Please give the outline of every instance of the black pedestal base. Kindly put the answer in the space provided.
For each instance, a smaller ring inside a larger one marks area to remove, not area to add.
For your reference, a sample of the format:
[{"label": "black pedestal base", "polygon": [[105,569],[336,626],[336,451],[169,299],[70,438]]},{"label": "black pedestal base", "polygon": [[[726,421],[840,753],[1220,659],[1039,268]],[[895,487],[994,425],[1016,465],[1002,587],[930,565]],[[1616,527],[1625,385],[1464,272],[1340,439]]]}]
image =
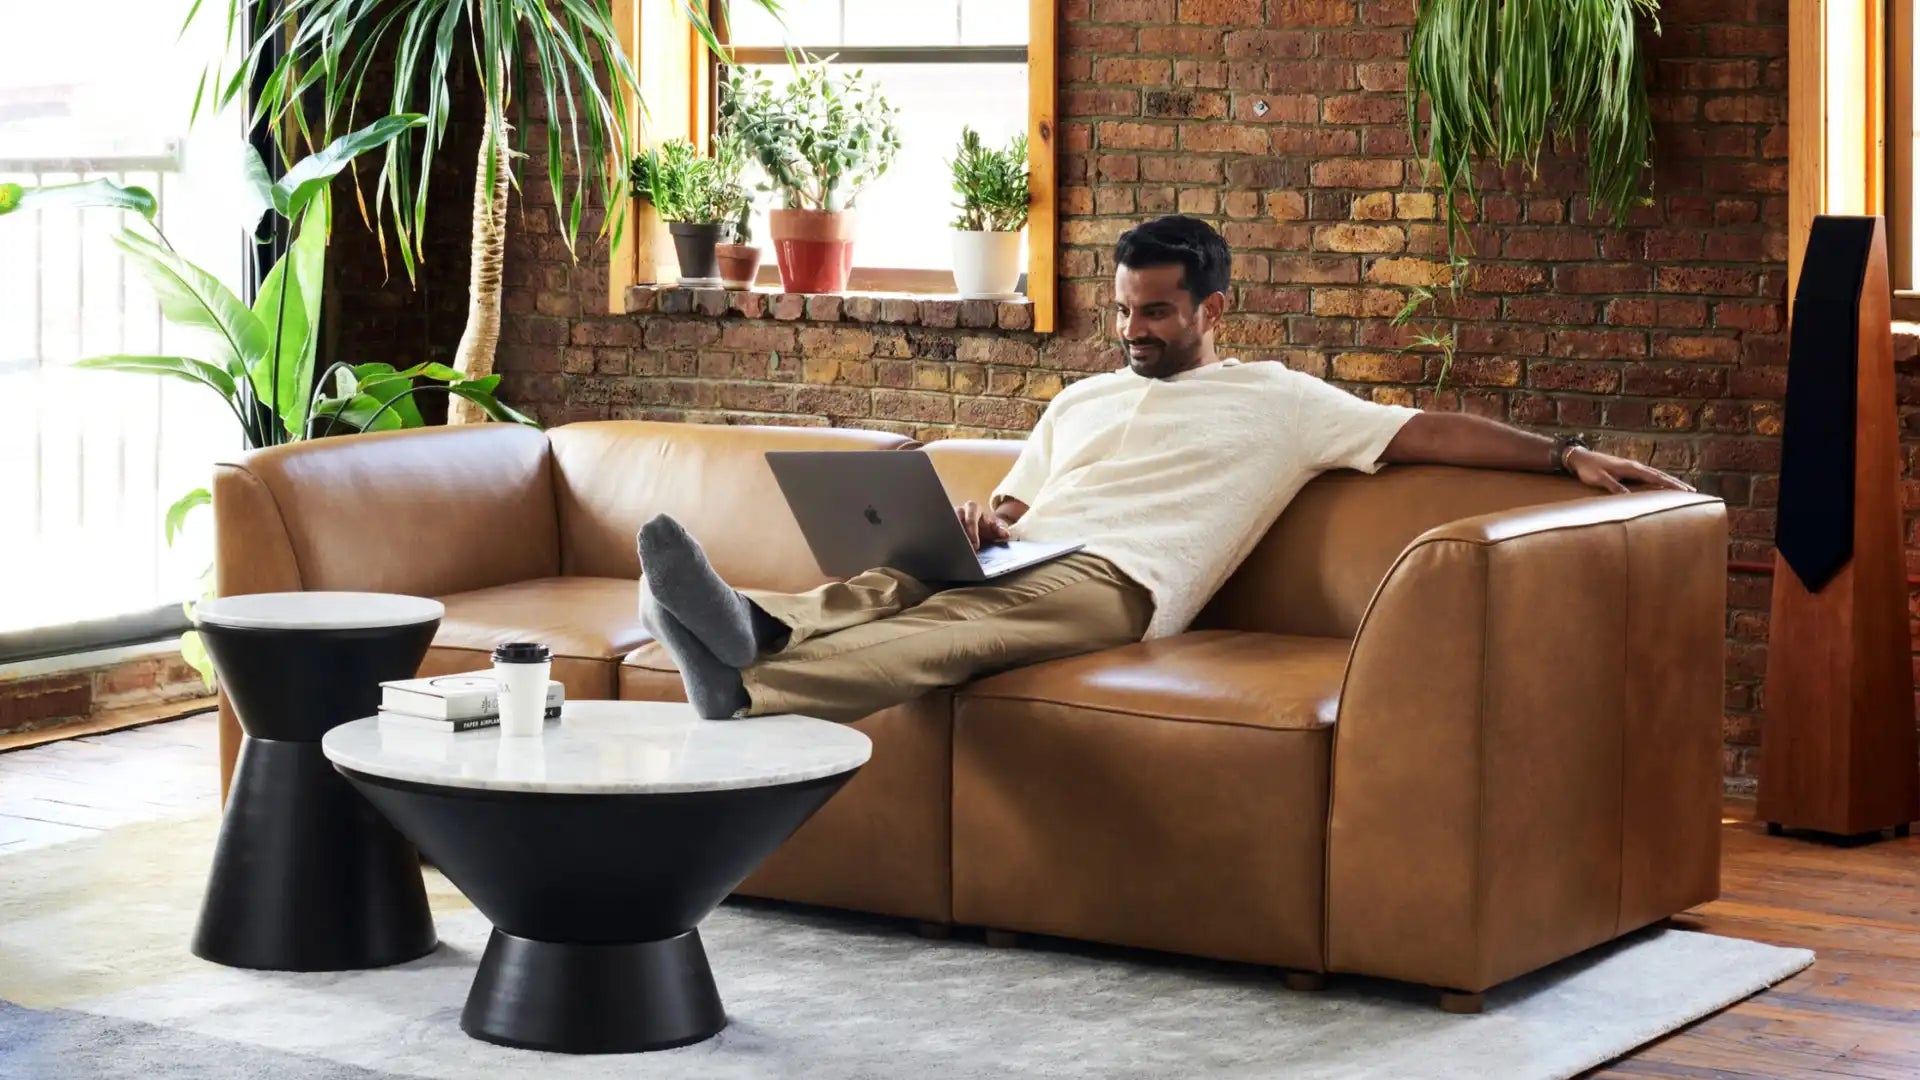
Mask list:
[{"label": "black pedestal base", "polygon": [[1910,835],[1911,823],[1903,823],[1886,828],[1851,834],[1841,834],[1809,829],[1788,828],[1780,822],[1765,822],[1765,833],[1772,838],[1792,834],[1804,839],[1843,848],[1857,847],[1889,839],[1903,839]]},{"label": "black pedestal base", "polygon": [[414,847],[375,811],[334,769],[317,742],[286,742],[248,737],[240,753],[192,947],[195,956],[232,967],[296,971],[329,971],[381,967],[415,959],[433,950],[437,941]]},{"label": "black pedestal base", "polygon": [[679,1047],[711,1037],[726,1025],[726,1017],[697,930],[655,942],[595,945],[540,942],[494,930],[462,1013],[462,1029],[478,1039],[519,1048],[579,1054],[629,1053]]}]

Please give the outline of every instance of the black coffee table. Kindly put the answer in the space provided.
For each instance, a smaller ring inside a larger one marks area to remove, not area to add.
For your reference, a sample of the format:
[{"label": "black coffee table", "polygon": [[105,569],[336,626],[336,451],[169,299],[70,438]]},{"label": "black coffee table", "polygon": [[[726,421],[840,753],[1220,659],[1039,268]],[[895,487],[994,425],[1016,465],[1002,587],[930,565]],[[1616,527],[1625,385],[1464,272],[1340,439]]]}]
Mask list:
[{"label": "black coffee table", "polygon": [[696,927],[755,867],[850,779],[871,753],[870,740],[850,727],[794,716],[706,721],[680,703],[570,701],[539,737],[503,737],[496,728],[454,734],[394,726],[372,717],[333,729],[323,741],[326,754],[349,780],[419,847],[495,926],[463,1011],[462,1028],[479,1039],[516,1047],[575,1053],[614,1053],[670,1048],[709,1038],[727,1021]]},{"label": "black coffee table", "polygon": [[299,971],[345,970],[391,965],[423,956],[437,944],[415,849],[330,767],[319,740],[330,728],[377,710],[381,681],[413,677],[445,612],[437,601],[391,594],[308,592],[227,597],[199,603],[193,614],[244,733],[191,951],[204,959],[235,967]]}]

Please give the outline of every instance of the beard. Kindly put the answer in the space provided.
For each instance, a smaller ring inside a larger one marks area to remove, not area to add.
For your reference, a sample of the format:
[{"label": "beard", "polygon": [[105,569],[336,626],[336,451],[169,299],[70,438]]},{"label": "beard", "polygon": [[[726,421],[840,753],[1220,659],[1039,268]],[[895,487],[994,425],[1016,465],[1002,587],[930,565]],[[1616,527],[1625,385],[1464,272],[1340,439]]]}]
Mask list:
[{"label": "beard", "polygon": [[1159,379],[1182,373],[1197,366],[1201,351],[1198,340],[1171,342],[1155,338],[1136,338],[1123,342],[1130,370],[1142,377]]}]

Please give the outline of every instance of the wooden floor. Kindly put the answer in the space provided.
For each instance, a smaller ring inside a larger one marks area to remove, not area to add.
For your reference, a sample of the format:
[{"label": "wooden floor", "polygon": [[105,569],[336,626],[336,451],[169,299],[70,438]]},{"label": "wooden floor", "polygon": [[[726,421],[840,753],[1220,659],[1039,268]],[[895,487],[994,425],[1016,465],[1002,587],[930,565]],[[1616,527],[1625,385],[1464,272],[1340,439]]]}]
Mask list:
[{"label": "wooden floor", "polygon": [[[1749,820],[1751,807],[1736,802],[1727,808],[1723,899],[1675,920],[1679,926],[1815,950],[1819,958],[1808,971],[1592,1074],[1601,1077],[1653,1077],[1730,1080],[1920,1080],[1920,837],[1845,849],[1793,837],[1771,838]],[[0,855],[90,835],[129,822],[211,810],[216,804],[215,726],[210,715],[0,754]]]},{"label": "wooden floor", "polygon": [[1920,1077],[1920,836],[1846,848],[1792,836],[1771,838],[1751,818],[1751,803],[1732,803],[1727,806],[1721,899],[1673,921],[1677,926],[1816,951],[1816,963],[1801,974],[1593,1074],[1597,1076],[1781,1080],[1851,1078],[1862,1080],[1913,1080]]}]

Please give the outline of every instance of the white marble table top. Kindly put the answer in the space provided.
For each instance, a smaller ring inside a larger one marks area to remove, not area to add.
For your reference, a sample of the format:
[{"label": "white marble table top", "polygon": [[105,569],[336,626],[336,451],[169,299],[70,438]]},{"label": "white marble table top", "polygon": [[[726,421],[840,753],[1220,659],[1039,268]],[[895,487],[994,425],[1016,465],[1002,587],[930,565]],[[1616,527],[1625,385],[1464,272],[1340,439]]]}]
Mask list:
[{"label": "white marble table top", "polygon": [[404,595],[381,593],[312,591],[240,595],[201,601],[194,606],[195,623],[242,629],[291,629],[298,630],[365,629],[410,626],[443,618],[444,606],[437,600]]},{"label": "white marble table top", "polygon": [[840,774],[867,762],[872,749],[868,737],[841,724],[796,715],[704,720],[683,703],[573,701],[535,737],[505,737],[497,727],[454,733],[371,717],[339,725],[324,735],[323,750],[333,763],[358,772],[396,780],[458,788],[562,794],[657,794],[737,789],[799,782]]}]

